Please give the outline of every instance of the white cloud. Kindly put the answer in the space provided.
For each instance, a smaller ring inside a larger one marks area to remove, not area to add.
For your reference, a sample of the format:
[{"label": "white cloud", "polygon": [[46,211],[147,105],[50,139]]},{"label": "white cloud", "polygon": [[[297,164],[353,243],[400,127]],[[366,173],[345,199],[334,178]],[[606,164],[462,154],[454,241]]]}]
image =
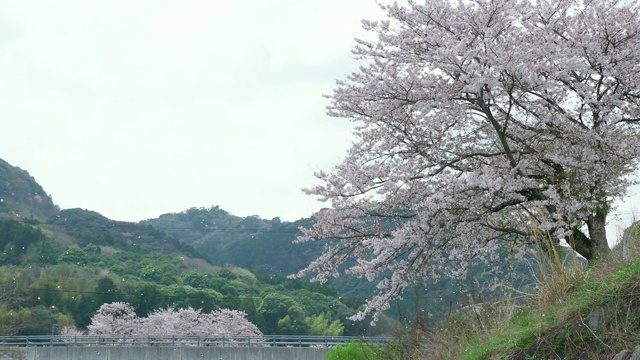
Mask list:
[{"label": "white cloud", "polygon": [[349,144],[351,124],[324,116],[325,99],[321,96],[329,92],[335,78],[342,77],[355,67],[349,52],[355,35],[361,35],[359,19],[375,17],[379,10],[373,0],[331,0],[316,2],[295,0],[195,1],[20,1],[0,0],[0,98],[0,115],[4,124],[0,137],[0,157],[29,171],[63,208],[76,207],[89,208],[117,220],[139,220],[190,207],[217,205],[237,215],[281,216],[288,221],[307,216],[322,206],[299,190],[314,183],[312,173],[319,168],[327,168],[338,162]]}]

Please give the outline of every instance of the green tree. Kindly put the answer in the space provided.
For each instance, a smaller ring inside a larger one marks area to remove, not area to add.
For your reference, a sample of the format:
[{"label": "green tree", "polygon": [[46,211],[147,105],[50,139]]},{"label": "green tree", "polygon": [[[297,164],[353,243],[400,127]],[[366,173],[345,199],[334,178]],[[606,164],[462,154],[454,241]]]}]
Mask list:
[{"label": "green tree", "polygon": [[272,334],[278,333],[278,321],[285,318],[288,314],[289,309],[298,304],[289,296],[273,292],[264,296],[262,303],[257,311],[261,314],[265,321],[265,333]]},{"label": "green tree", "polygon": [[95,290],[95,295],[96,299],[100,304],[118,302],[124,300],[123,295],[112,279],[108,277],[103,277],[98,280]]},{"label": "green tree", "polygon": [[170,305],[175,308],[183,308],[192,307],[207,312],[218,309],[223,298],[221,294],[213,290],[207,289],[202,290],[187,286],[182,286],[175,284],[163,288],[163,292],[170,302]]},{"label": "green tree", "polygon": [[145,317],[152,311],[159,308],[165,308],[168,304],[167,297],[162,293],[157,285],[150,283],[142,283],[134,288],[134,289],[128,297],[126,302],[130,304],[135,308],[136,314],[140,317]]},{"label": "green tree", "polygon": [[214,277],[209,280],[208,287],[217,291],[224,295],[227,295],[232,297],[236,297],[240,295],[240,291],[235,287],[231,281],[225,278]]},{"label": "green tree", "polygon": [[305,318],[305,323],[308,329],[307,332],[308,335],[329,336],[339,336],[343,335],[344,331],[344,327],[340,321],[341,320],[337,320],[331,321],[331,317],[323,313],[314,316],[310,316]]},{"label": "green tree", "polygon": [[87,245],[83,248],[83,249],[87,255],[92,257],[97,258],[100,256],[101,252],[101,247],[95,244],[91,243]]},{"label": "green tree", "polygon": [[175,266],[170,263],[159,262],[155,262],[149,264],[142,269],[139,274],[139,277],[145,280],[154,282],[165,285],[168,285],[177,283],[177,270]]},{"label": "green tree", "polygon": [[42,241],[46,241],[46,238],[39,228],[19,222],[14,220],[0,219],[0,265],[12,264],[15,265],[20,264],[22,256],[26,254],[30,245]]},{"label": "green tree", "polygon": [[191,270],[183,273],[182,276],[182,281],[183,285],[187,285],[196,288],[205,288],[209,287],[210,281],[210,275],[201,273],[196,271]]},{"label": "green tree", "polygon": [[259,327],[259,329],[265,334],[266,327],[266,323],[263,315],[259,312],[257,308],[253,297],[238,297],[239,305],[237,309],[243,311],[247,314],[247,319],[252,323]]},{"label": "green tree", "polygon": [[277,334],[302,335],[306,334],[308,329],[307,325],[305,321],[306,314],[301,306],[297,305],[293,305],[287,309],[287,314],[282,318],[278,320],[277,325]]},{"label": "green tree", "polygon": [[294,325],[293,321],[290,316],[291,315],[285,315],[285,317],[281,319],[278,320],[277,325],[277,329],[276,334],[287,334],[294,335],[298,334],[298,328]]},{"label": "green tree", "polygon": [[37,242],[32,244],[28,247],[27,254],[26,263],[36,263],[41,265],[48,264],[55,264],[57,261],[60,254],[60,250],[54,247],[49,241],[45,240],[41,240]]},{"label": "green tree", "polygon": [[61,262],[74,264],[82,266],[87,264],[89,261],[89,257],[84,250],[77,247],[71,247],[65,251],[58,257],[58,261]]},{"label": "green tree", "polygon": [[54,324],[58,324],[58,320],[54,316],[54,311],[50,308],[39,305],[32,308],[21,308],[18,312],[11,311],[7,314],[9,319],[7,319],[11,326],[10,330],[14,332],[14,335],[45,335],[51,333]]}]

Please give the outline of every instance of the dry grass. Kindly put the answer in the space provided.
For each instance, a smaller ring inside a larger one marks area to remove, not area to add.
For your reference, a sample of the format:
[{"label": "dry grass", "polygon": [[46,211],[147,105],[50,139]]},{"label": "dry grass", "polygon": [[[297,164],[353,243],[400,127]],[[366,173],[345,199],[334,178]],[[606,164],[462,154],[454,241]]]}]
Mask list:
[{"label": "dry grass", "polygon": [[529,295],[530,299],[526,302],[531,306],[536,307],[542,307],[566,301],[574,291],[585,284],[591,271],[582,264],[578,256],[575,252],[566,253],[566,248],[555,246],[552,238],[547,234],[538,234],[533,237],[537,244],[537,247],[544,250],[537,253],[537,270],[535,274],[537,285],[535,291]]},{"label": "dry grass", "polygon": [[55,243],[64,247],[70,247],[76,244],[76,239],[73,237],[68,235],[60,226],[49,224],[42,224],[38,225],[46,237],[50,239]]},{"label": "dry grass", "polygon": [[101,245],[100,247],[100,251],[101,255],[111,255],[118,252],[121,252],[122,250],[116,248],[111,246]]},{"label": "dry grass", "polygon": [[426,337],[428,345],[424,351],[422,359],[461,359],[467,356],[465,348],[459,345],[475,342],[478,338],[491,336],[518,311],[521,306],[519,301],[510,298],[497,301],[487,302],[466,307],[452,313],[440,321],[426,332]]},{"label": "dry grass", "polygon": [[219,271],[221,267],[210,264],[205,260],[200,258],[193,258],[181,255],[177,258],[187,266],[202,272],[213,273]]},{"label": "dry grass", "polygon": [[[557,246],[550,246],[550,237],[537,236],[538,247],[547,250],[539,253],[535,264],[531,264],[535,270],[536,288],[531,293],[523,294],[526,305],[522,306],[522,298],[480,304],[457,311],[441,321],[428,332],[428,351],[420,359],[552,359],[569,358],[610,359],[623,348],[633,348],[640,343],[640,261],[640,247],[639,243],[640,225],[636,225],[636,231],[628,231],[620,244],[593,266],[584,268],[576,258],[567,257]],[[588,324],[594,318],[600,318],[598,328],[592,329]]]}]

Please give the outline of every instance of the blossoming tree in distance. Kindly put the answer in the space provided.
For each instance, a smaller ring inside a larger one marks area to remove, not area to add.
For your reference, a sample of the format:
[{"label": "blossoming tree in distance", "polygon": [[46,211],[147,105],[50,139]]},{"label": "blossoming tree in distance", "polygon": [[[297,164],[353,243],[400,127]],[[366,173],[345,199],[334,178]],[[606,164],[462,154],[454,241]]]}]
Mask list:
[{"label": "blossoming tree in distance", "polygon": [[90,334],[101,334],[114,335],[118,334],[129,335],[212,335],[239,336],[253,336],[258,337],[263,336],[258,327],[246,319],[246,314],[242,311],[223,309],[204,314],[198,309],[189,308],[175,310],[170,308],[156,310],[144,318],[137,317],[133,309],[129,304],[121,302],[103,304],[92,318],[88,330]]}]

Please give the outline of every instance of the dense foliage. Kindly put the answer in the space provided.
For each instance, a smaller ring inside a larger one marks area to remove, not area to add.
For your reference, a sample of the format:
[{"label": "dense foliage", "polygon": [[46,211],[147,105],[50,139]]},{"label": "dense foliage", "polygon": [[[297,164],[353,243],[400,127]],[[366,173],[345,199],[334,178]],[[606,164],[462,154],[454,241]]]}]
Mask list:
[{"label": "dense foliage", "polygon": [[246,268],[250,268],[257,273],[287,275],[297,272],[322,251],[321,247],[315,244],[309,245],[297,245],[292,243],[293,239],[300,235],[299,227],[309,227],[312,223],[312,219],[303,219],[293,222],[284,222],[277,218],[269,220],[261,219],[257,216],[241,217],[234,216],[216,206],[207,209],[203,208],[192,208],[179,213],[165,214],[156,219],[151,219],[141,222],[163,231],[175,238],[183,240],[208,257],[215,264],[229,264]]},{"label": "dense foliage", "polygon": [[144,252],[148,251],[169,252],[179,252],[192,257],[204,257],[200,253],[184,242],[168,236],[163,232],[150,226],[129,222],[113,221],[93,211],[78,209],[65,209],[47,220],[47,224],[55,225],[61,227],[69,234],[79,240],[79,246],[85,246],[89,244],[123,247],[130,251]]},{"label": "dense foliage", "polygon": [[[27,334],[46,327],[48,334],[53,324],[82,328],[89,325],[91,317],[102,304],[120,301],[131,303],[139,317],[144,317],[161,308],[181,309],[190,307],[209,312],[224,308],[235,309],[247,313],[247,318],[266,333],[299,334],[359,334],[366,330],[362,326],[348,327],[353,332],[344,332],[346,319],[356,311],[341,303],[338,298],[307,290],[298,284],[293,290],[261,282],[250,273],[241,269],[209,271],[199,271],[180,263],[169,255],[153,254],[146,256],[132,257],[133,261],[126,260],[121,256],[126,252],[117,252],[112,255],[102,255],[98,258],[91,258],[86,262],[79,261],[41,266],[26,261],[18,266],[3,266],[0,286],[3,292],[0,298],[0,311],[7,316],[0,317],[0,328],[3,334]],[[169,284],[162,284],[162,278],[145,279],[150,267],[157,268],[173,268],[173,272],[166,276],[172,276],[173,282]],[[33,317],[33,311],[46,311],[46,316]],[[203,280],[196,284],[192,281],[197,278]],[[236,276],[232,279],[228,278],[229,273]],[[190,281],[192,285],[184,284]]]},{"label": "dense foliage", "polygon": [[[65,328],[86,329],[96,311],[105,303],[126,302],[132,306],[138,318],[146,318],[162,309],[168,311],[193,308],[206,314],[224,309],[240,311],[263,332],[307,334],[340,334],[353,335],[385,332],[383,327],[372,329],[366,324],[354,324],[346,319],[354,313],[361,302],[345,305],[333,289],[304,281],[288,279],[281,275],[266,274],[274,267],[265,266],[269,257],[277,259],[281,274],[287,274],[300,268],[302,261],[288,261],[297,257],[289,242],[296,236],[297,224],[283,223],[276,219],[264,221],[255,217],[237,218],[219,209],[192,209],[180,214],[163,216],[163,220],[180,219],[170,222],[182,229],[181,233],[172,228],[172,236],[153,226],[151,221],[140,224],[110,220],[93,211],[75,209],[44,211],[50,199],[28,173],[4,162],[0,163],[0,267],[0,334],[7,335],[45,334]],[[218,261],[222,266],[213,266],[204,255],[186,242],[200,244],[197,240],[212,234],[219,235],[229,230],[238,236],[218,244],[210,244],[212,248],[223,249],[242,265],[256,263],[262,270],[257,277],[253,272]],[[272,234],[286,250],[282,251],[272,244],[267,252],[261,243],[241,244],[242,240],[250,241],[252,235],[267,243]],[[42,196],[42,207],[33,202],[36,195]]]},{"label": "dense foliage", "polygon": [[[92,315],[105,303],[124,302],[130,303],[138,317],[146,317],[161,309],[196,309],[205,313],[227,309],[242,311],[250,322],[266,333],[295,334],[362,334],[371,330],[368,326],[354,325],[347,320],[357,309],[344,305],[333,289],[304,281],[288,279],[282,276],[264,275],[257,276],[242,268],[213,266],[201,257],[189,257],[195,250],[187,245],[177,246],[162,233],[148,226],[111,221],[95,213],[82,210],[65,210],[46,224],[28,224],[15,217],[11,219],[0,219],[0,242],[3,266],[0,273],[0,333],[7,335],[44,334],[66,327],[84,329],[90,324]],[[187,249],[186,255],[178,249]],[[379,332],[386,329],[373,329]]]},{"label": "dense foliage", "polygon": [[56,257],[56,252],[48,241],[41,230],[13,219],[0,218],[0,265],[15,265],[26,259],[42,264],[51,263],[55,263]]}]

